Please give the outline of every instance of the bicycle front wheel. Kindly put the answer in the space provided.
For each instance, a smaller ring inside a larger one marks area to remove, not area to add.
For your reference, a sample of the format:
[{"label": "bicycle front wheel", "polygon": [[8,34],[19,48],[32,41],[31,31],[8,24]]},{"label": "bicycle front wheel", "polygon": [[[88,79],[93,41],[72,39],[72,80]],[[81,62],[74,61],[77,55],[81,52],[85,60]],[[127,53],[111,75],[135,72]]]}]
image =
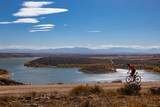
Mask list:
[{"label": "bicycle front wheel", "polygon": [[129,84],[131,81],[132,83],[132,77],[131,76],[127,76],[126,78],[126,82]]},{"label": "bicycle front wheel", "polygon": [[141,77],[140,76],[136,76],[135,78],[135,82],[138,83],[142,82],[141,81]]}]

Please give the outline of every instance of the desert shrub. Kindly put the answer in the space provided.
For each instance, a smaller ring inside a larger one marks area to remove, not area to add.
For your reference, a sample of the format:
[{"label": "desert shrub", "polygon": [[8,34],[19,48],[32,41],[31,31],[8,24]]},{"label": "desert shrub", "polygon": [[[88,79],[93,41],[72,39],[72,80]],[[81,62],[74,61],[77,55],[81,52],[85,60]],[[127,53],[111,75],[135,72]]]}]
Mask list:
[{"label": "desert shrub", "polygon": [[74,88],[70,91],[70,95],[84,95],[95,94],[99,94],[103,92],[104,92],[104,90],[98,86],[95,85],[94,87],[84,86],[80,85],[82,86],[78,86]]},{"label": "desert shrub", "polygon": [[121,88],[117,90],[118,93],[122,95],[139,95],[140,94],[141,86],[137,84],[125,84],[124,87]]},{"label": "desert shrub", "polygon": [[89,99],[88,101],[87,99],[83,104],[82,103],[80,107],[96,107],[94,104],[90,103]]},{"label": "desert shrub", "polygon": [[56,84],[61,85],[65,83],[60,83],[62,82]]},{"label": "desert shrub", "polygon": [[160,87],[152,87],[152,89],[151,87],[149,91],[151,92],[151,94],[156,95],[160,95]]},{"label": "desert shrub", "polygon": [[34,97],[34,98],[38,96],[38,93],[36,92],[32,92],[31,91],[30,96]]},{"label": "desert shrub", "polygon": [[118,94],[117,90],[107,90],[101,95],[112,96],[117,96]]},{"label": "desert shrub", "polygon": [[96,85],[94,87],[90,87],[90,88],[91,93],[98,94],[96,93],[100,93],[104,91],[103,89]]},{"label": "desert shrub", "polygon": [[114,80],[116,81],[112,81],[112,83],[122,83],[122,80]]},{"label": "desert shrub", "polygon": [[0,101],[6,102],[15,101],[16,98],[13,96],[2,96],[1,98],[0,96]]}]

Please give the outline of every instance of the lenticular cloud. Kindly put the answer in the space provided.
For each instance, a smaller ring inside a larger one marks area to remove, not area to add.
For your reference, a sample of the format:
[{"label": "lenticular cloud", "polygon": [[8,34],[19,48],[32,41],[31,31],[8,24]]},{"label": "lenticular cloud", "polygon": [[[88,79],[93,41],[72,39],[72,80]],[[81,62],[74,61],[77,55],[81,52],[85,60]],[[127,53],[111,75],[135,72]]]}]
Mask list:
[{"label": "lenticular cloud", "polygon": [[30,1],[26,2],[25,1],[22,5],[29,8],[36,8],[41,7],[45,5],[48,5],[53,3],[55,2],[48,2],[44,1],[40,2]]},{"label": "lenticular cloud", "polygon": [[28,1],[29,2],[25,2],[21,5],[25,6],[25,8],[21,8],[18,13],[12,14],[15,16],[26,17],[30,16],[30,17],[34,16],[38,16],[43,15],[57,13],[69,11],[67,9],[55,8],[41,8],[42,6],[51,4],[54,2],[48,2],[44,1],[40,2]]},{"label": "lenticular cloud", "polygon": [[17,21],[7,22],[0,22],[0,24],[6,24],[19,23],[38,23],[39,21],[35,18],[22,18],[20,19],[15,20]]}]

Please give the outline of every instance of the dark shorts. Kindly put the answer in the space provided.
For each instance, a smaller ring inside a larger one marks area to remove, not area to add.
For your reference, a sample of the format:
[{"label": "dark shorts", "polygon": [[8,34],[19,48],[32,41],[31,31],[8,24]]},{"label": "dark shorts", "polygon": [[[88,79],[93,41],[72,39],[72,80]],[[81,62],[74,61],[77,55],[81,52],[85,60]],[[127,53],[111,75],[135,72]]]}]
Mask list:
[{"label": "dark shorts", "polygon": [[131,76],[133,76],[134,75],[136,70],[132,70]]}]

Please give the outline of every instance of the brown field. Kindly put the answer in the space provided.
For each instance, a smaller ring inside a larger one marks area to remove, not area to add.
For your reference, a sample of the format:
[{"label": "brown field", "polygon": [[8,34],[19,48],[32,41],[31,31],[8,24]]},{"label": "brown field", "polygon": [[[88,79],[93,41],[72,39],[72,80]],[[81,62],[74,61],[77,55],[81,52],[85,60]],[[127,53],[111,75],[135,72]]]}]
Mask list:
[{"label": "brown field", "polygon": [[[31,85],[11,86],[1,86],[0,89],[0,107],[52,107],[159,107],[160,105],[160,95],[154,95],[148,90],[152,87],[160,87],[160,82],[144,82],[142,83],[141,84],[141,89],[139,94],[127,95],[120,94],[117,90],[122,89],[120,88],[124,87],[124,83],[106,83],[86,84],[71,84],[41,85]],[[89,91],[92,93],[87,94],[83,94],[83,92],[86,92],[89,88],[86,87],[96,87]],[[79,92],[82,94],[77,95],[73,93]]]},{"label": "brown field", "polygon": [[[63,94],[66,93],[68,93],[71,89],[80,85],[82,85],[87,86],[85,85],[91,86],[95,86],[95,85],[99,86],[105,90],[112,89],[117,89],[122,87],[124,83],[92,83],[88,84],[62,84],[46,85],[21,85],[15,86],[17,85],[13,86],[0,86],[0,96],[3,95],[12,95],[16,94],[15,95],[27,93],[36,92],[38,93],[39,92],[47,93],[56,91]],[[142,82],[141,85],[143,91],[147,90],[151,87],[155,87],[156,86],[160,87],[160,82]]]}]

